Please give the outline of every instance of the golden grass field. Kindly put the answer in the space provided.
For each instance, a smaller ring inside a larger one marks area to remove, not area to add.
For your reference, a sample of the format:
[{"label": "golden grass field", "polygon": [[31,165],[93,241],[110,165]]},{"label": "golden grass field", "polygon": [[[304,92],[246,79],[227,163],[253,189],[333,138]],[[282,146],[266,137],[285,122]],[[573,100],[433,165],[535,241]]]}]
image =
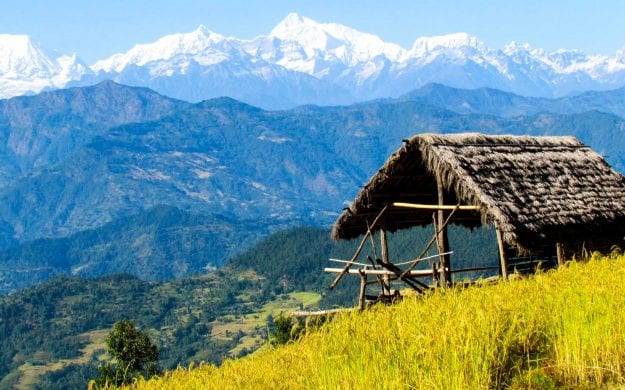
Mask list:
[{"label": "golden grass field", "polygon": [[331,323],[311,331],[298,341],[278,348],[265,348],[242,359],[228,361],[220,367],[205,365],[169,371],[162,377],[135,383],[134,389],[188,389],[291,388],[332,389],[399,388],[456,389],[519,388],[625,388],[625,255],[607,258],[596,257],[585,263],[571,263],[561,269],[487,286],[433,292],[425,297],[409,297],[394,306],[377,306],[362,312],[348,312],[337,316]]}]

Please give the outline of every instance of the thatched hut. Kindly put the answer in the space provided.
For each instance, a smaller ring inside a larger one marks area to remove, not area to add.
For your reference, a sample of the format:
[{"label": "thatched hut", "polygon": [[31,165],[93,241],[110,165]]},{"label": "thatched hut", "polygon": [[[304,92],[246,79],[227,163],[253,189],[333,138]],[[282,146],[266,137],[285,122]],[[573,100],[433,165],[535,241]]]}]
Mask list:
[{"label": "thatched hut", "polygon": [[[389,231],[431,224],[433,219],[438,228],[435,238],[440,253],[446,251],[446,225],[452,223],[472,227],[493,223],[497,228],[503,268],[508,247],[523,253],[557,252],[559,258],[577,253],[583,245],[588,250],[604,250],[614,244],[622,242],[625,234],[625,178],[610,167],[600,155],[573,137],[489,135],[471,134],[422,134],[405,141],[363,188],[349,208],[345,209],[334,225],[332,233],[334,239],[350,239],[380,231],[383,236]],[[451,270],[447,268],[449,260],[441,256],[442,271],[449,282]]]}]

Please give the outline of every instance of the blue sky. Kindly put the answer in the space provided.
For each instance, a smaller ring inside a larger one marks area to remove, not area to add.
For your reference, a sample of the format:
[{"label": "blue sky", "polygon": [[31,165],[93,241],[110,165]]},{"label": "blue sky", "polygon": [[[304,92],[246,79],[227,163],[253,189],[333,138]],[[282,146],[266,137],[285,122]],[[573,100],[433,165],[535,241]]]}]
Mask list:
[{"label": "blue sky", "polygon": [[336,22],[378,35],[385,40],[394,42],[409,48],[417,36],[464,32],[477,36],[490,47],[499,48],[513,40],[549,50],[560,48],[576,48],[588,53],[611,54],[625,45],[625,0],[583,1],[576,0],[564,1],[499,1],[477,0],[470,1],[426,0],[399,1],[347,0],[282,1],[160,0],[108,0],[100,1],[78,0],[4,0],[0,5],[0,33],[20,33],[30,35],[46,47],[66,53],[76,52],[88,63],[128,49],[134,44],[149,42],[169,33],[192,31],[201,23],[216,32],[236,37],[249,38],[266,33],[290,12],[297,12],[321,22]]}]

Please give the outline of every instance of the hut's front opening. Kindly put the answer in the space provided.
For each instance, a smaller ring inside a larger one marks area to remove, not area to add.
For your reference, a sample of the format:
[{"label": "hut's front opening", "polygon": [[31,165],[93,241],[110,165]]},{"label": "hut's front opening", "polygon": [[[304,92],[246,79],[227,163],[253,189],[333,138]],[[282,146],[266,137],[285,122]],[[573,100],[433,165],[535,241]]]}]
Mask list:
[{"label": "hut's front opening", "polygon": [[[358,248],[350,259],[333,259],[336,265],[325,270],[336,275],[332,288],[346,275],[358,276],[360,280],[359,304],[363,307],[367,299],[388,301],[397,296],[396,285],[406,285],[420,293],[434,287],[447,287],[480,276],[506,279],[511,272],[529,273],[539,266],[544,269],[562,265],[564,259],[583,253],[584,249],[606,251],[615,243],[622,244],[625,231],[625,178],[610,167],[601,156],[572,137],[491,136],[474,134],[439,135],[427,134],[414,136],[395,152],[359,193],[354,201],[340,216],[333,228],[333,238],[346,240],[360,238]],[[448,231],[453,224],[471,229],[490,225],[496,245],[494,264],[485,259],[470,263],[456,253]],[[431,236],[421,247],[415,246],[413,259],[396,259],[390,253],[388,236],[394,231],[429,226]],[[376,285],[377,296],[367,297],[367,288]]]},{"label": "hut's front opening", "polygon": [[[360,277],[360,287],[358,298],[358,307],[363,308],[370,302],[391,302],[399,298],[401,290],[407,288],[422,293],[433,288],[447,287],[458,284],[469,285],[477,281],[488,282],[506,278],[512,273],[522,274],[532,272],[538,268],[545,269],[556,267],[558,263],[556,248],[545,247],[531,253],[519,253],[515,247],[503,245],[503,256],[495,224],[468,228],[450,224],[455,215],[462,215],[463,220],[468,220],[474,212],[468,208],[438,206],[419,204],[403,204],[395,202],[381,212],[382,216],[376,221],[376,215],[372,220],[366,234],[361,238],[351,258],[343,259],[329,259],[333,264],[324,270],[337,276],[330,287],[334,287],[345,275]],[[390,233],[384,226],[384,213],[389,218],[396,218],[398,213],[404,218],[423,218],[426,213],[432,221],[428,226],[419,226]],[[442,223],[438,223],[440,210],[443,218]],[[479,224],[479,215],[475,221]]]}]

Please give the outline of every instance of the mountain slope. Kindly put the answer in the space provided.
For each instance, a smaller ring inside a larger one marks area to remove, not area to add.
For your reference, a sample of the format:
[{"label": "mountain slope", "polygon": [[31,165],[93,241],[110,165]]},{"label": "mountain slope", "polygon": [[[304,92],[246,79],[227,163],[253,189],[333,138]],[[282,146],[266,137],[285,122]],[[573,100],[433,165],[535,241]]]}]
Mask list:
[{"label": "mountain slope", "polygon": [[625,278],[625,256],[614,259],[597,259],[585,264],[573,263],[563,269],[505,283],[461,290],[438,291],[425,297],[409,297],[394,305],[375,307],[369,310],[342,313],[318,329],[310,329],[302,339],[278,348],[267,348],[252,355],[220,366],[181,367],[160,377],[133,383],[132,389],[225,388],[368,388],[375,383],[390,388],[448,389],[525,388],[618,388],[625,384],[625,358],[621,352],[625,347],[625,333],[621,314],[625,307],[625,292],[621,281]]},{"label": "mountain slope", "polygon": [[228,99],[219,99],[196,104],[157,121],[126,125],[110,129],[61,163],[20,181],[0,194],[0,219],[14,228],[13,238],[23,241],[43,237],[65,236],[161,204],[204,213],[228,214],[238,219],[271,218],[283,226],[301,223],[326,224],[333,220],[345,202],[353,198],[359,187],[399,145],[401,140],[419,132],[478,132],[541,135],[574,135],[607,157],[609,162],[621,171],[625,170],[625,160],[619,151],[625,149],[625,139],[622,135],[625,121],[613,115],[598,112],[564,115],[546,113],[508,118],[474,114],[464,115],[414,102],[375,103],[345,107],[304,107],[293,110],[276,112],[265,111]]},{"label": "mountain slope", "polygon": [[579,113],[596,110],[617,115],[625,118],[625,88],[607,91],[591,91],[573,96],[550,99],[546,98],[526,97],[503,91],[489,88],[469,89],[460,89],[433,83],[401,96],[396,100],[403,101],[413,101],[438,107],[465,114],[476,113],[510,117],[510,116],[531,115],[547,112],[566,114]]},{"label": "mountain slope", "polygon": [[132,122],[141,122],[160,118],[189,104],[165,97],[145,88],[133,88],[110,82],[103,82],[94,86],[82,88],[74,88],[42,93],[36,96],[20,97],[0,101],[0,161],[2,165],[0,172],[0,188],[7,186],[19,176],[31,174],[37,169],[61,161],[96,136],[105,132],[108,128]]},{"label": "mountain slope", "polygon": [[[346,258],[354,252],[358,242],[332,241],[329,230],[299,227],[276,233],[227,262],[223,269],[209,272],[205,275],[165,282],[145,282],[125,274],[90,279],[63,276],[0,298],[0,379],[0,388],[8,387],[26,376],[24,368],[33,366],[50,373],[41,379],[40,386],[47,388],[71,388],[83,386],[94,374],[102,356],[102,339],[113,323],[122,319],[130,319],[149,332],[162,351],[161,360],[164,367],[171,368],[203,360],[220,365],[224,358],[249,353],[265,343],[272,316],[303,307],[331,307],[335,305],[353,305],[357,289],[355,278],[346,278],[333,290],[326,289],[334,276],[322,272],[330,257]],[[454,253],[457,257],[459,267],[468,266],[475,261],[497,263],[497,255],[493,229],[482,229],[472,233],[467,229],[451,227],[450,231]],[[389,235],[390,256],[397,259],[413,258],[416,249],[430,240],[432,229],[417,228]],[[74,365],[63,365],[81,356],[80,349],[85,347],[93,353],[92,358]],[[106,238],[83,252],[99,250],[99,246],[115,246],[114,242],[106,242]],[[161,265],[159,257],[155,256],[154,268]],[[128,218],[138,223],[146,216]],[[73,247],[81,248],[77,239],[72,239]],[[119,262],[111,259],[108,266],[116,267]],[[146,230],[153,230],[153,224],[147,224]],[[89,239],[96,232],[85,232]],[[110,257],[120,256],[110,251]],[[98,335],[100,344],[93,342]],[[39,243],[44,246],[53,241]]]},{"label": "mountain slope", "polygon": [[39,283],[59,274],[93,277],[117,273],[126,273],[138,276],[144,280],[165,280],[203,273],[220,266],[227,259],[245,249],[264,236],[272,227],[272,222],[236,220],[217,215],[203,215],[193,214],[168,206],[158,206],[135,215],[118,219],[96,229],[82,231],[66,238],[34,240],[0,252],[0,295],[27,286]]}]

